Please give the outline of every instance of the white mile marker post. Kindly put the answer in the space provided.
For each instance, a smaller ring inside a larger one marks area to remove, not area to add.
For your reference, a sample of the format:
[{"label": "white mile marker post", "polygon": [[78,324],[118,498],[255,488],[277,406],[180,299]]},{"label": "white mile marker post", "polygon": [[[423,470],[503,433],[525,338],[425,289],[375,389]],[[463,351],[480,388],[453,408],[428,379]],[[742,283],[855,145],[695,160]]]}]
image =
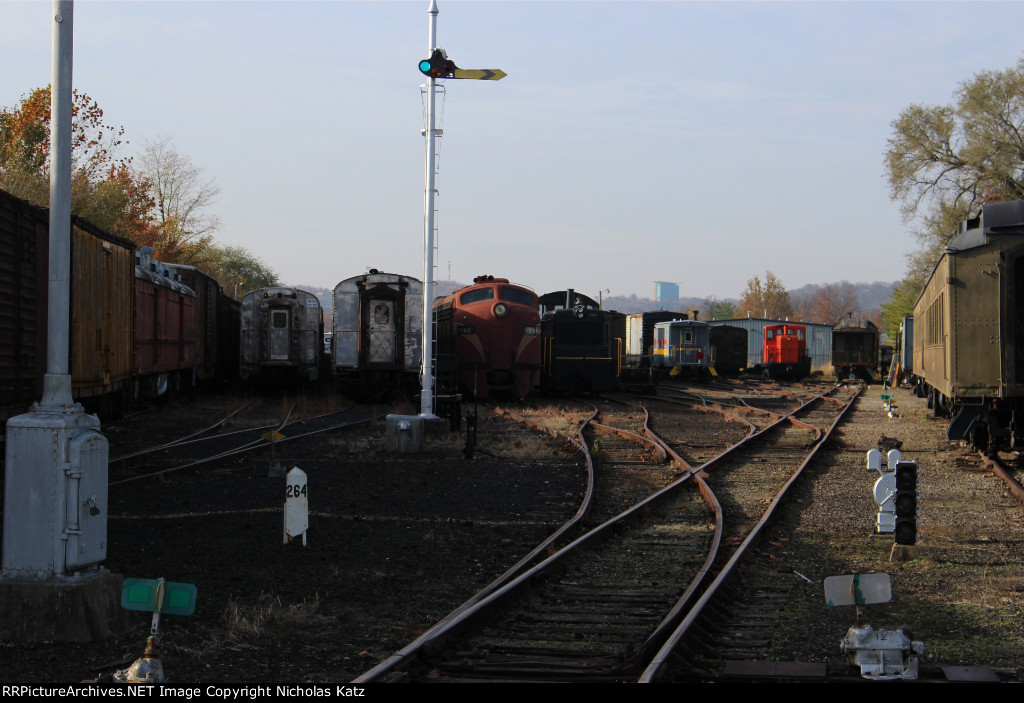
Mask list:
[{"label": "white mile marker post", "polygon": [[301,535],[304,548],[307,543],[306,533],[309,525],[308,514],[308,499],[307,476],[299,467],[294,467],[287,473],[284,512],[284,544],[288,544],[291,538]]}]

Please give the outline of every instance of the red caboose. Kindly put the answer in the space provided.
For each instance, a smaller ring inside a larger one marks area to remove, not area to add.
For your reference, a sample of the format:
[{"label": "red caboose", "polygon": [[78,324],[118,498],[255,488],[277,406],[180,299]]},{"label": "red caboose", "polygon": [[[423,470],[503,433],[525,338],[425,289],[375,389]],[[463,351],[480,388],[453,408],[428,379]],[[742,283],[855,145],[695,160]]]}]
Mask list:
[{"label": "red caboose", "polygon": [[801,378],[810,374],[810,358],[807,352],[806,329],[803,325],[786,323],[764,326],[763,362],[766,374],[772,378]]},{"label": "red caboose", "polygon": [[524,397],[539,383],[541,358],[539,302],[536,294],[503,278],[481,276],[474,279],[474,283],[434,302],[437,344],[439,387],[445,387],[445,374],[455,374],[454,381],[463,393],[486,400],[493,392],[519,399]]}]

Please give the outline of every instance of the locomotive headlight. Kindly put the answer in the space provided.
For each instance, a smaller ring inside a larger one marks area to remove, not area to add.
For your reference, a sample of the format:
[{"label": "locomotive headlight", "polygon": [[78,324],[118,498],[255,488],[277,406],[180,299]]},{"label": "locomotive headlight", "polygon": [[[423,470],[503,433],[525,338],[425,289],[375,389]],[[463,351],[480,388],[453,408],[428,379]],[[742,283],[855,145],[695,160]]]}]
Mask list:
[{"label": "locomotive headlight", "polygon": [[502,303],[499,303],[494,306],[493,311],[496,317],[504,317],[508,310],[506,305]]},{"label": "locomotive headlight", "polygon": [[541,332],[540,327],[534,326],[526,326],[524,332],[527,335],[540,335]]}]

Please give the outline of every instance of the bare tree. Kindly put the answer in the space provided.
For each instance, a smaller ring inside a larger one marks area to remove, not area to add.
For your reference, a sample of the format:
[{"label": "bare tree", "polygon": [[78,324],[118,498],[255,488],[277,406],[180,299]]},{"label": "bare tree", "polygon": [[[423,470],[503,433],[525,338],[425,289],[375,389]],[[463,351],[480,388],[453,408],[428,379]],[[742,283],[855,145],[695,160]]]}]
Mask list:
[{"label": "bare tree", "polygon": [[162,258],[181,263],[194,263],[202,251],[211,244],[214,232],[219,228],[220,219],[209,211],[221,191],[214,179],[205,177],[201,169],[195,166],[188,157],[178,153],[169,137],[161,136],[146,143],[145,148],[138,160],[139,171],[151,184],[151,193],[155,203],[161,242],[157,248]]},{"label": "bare tree", "polygon": [[858,312],[859,304],[857,293],[853,285],[847,281],[843,281],[837,284],[826,284],[820,289],[814,302],[812,320],[817,322],[834,326],[840,320],[848,314]]}]

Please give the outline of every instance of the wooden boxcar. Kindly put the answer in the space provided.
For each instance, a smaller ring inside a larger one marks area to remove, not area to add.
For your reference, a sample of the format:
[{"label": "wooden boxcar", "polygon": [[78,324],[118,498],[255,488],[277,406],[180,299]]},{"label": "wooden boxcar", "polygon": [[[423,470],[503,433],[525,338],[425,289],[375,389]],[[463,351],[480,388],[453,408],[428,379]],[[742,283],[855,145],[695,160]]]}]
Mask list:
[{"label": "wooden boxcar", "polygon": [[23,412],[42,396],[42,381],[46,366],[47,323],[45,314],[48,282],[48,212],[0,190],[0,298],[3,302],[0,306],[0,422]]},{"label": "wooden boxcar", "polygon": [[[100,398],[119,405],[128,394],[133,371],[134,243],[108,234],[77,217],[72,219],[71,236],[69,371],[72,377],[72,396],[96,410]],[[0,190],[0,295],[4,296],[0,309],[0,414],[4,419],[27,410],[31,403],[41,399],[42,380],[46,370],[49,246],[49,212]]]}]

